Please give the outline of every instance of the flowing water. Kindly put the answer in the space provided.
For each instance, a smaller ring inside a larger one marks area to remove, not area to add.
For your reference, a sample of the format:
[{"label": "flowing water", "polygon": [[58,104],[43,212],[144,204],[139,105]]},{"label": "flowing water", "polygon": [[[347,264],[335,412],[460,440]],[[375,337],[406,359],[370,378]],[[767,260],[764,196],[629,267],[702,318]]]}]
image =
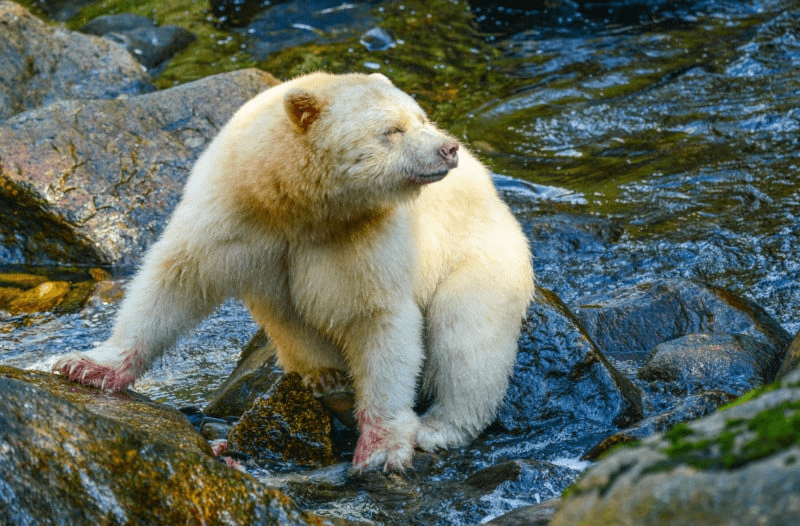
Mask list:
[{"label": "flowing water", "polygon": [[678,276],[702,279],[731,289],[762,304],[793,334],[800,326],[800,246],[798,242],[800,211],[800,9],[791,2],[683,2],[684,11],[663,14],[652,22],[626,26],[587,24],[532,29],[499,43],[507,58],[518,60],[516,74],[525,80],[518,92],[469,113],[453,127],[485,153],[496,171],[562,190],[572,200],[556,205],[547,198],[539,199],[538,213],[551,214],[554,209],[612,220],[624,230],[620,241],[560,260],[544,258],[536,268],[541,283],[556,290],[568,303],[588,294],[661,277]]},{"label": "flowing water", "polygon": [[[459,113],[448,106],[443,124],[472,146],[496,173],[496,182],[524,220],[566,216],[581,224],[593,224],[613,234],[551,248],[534,239],[538,284],[556,291],[568,304],[577,305],[588,296],[611,293],[615,288],[665,277],[698,278],[730,289],[763,305],[792,334],[800,329],[800,74],[800,5],[782,0],[732,1],[559,3],[554,7],[518,11],[475,5],[476,18],[489,33],[459,59],[485,62],[481,67],[507,79],[500,90],[471,79],[460,87],[466,98],[483,100]],[[202,404],[233,368],[240,349],[256,329],[241,305],[229,301],[136,384],[139,391],[175,406]],[[94,303],[77,315],[0,316],[0,363],[46,369],[61,352],[87,349],[107,335],[115,306]],[[575,442],[543,429],[541,442],[515,454],[519,457],[551,462],[548,476],[530,475],[528,483],[495,492],[493,505],[481,509],[484,516],[556,495],[585,465],[575,462],[576,445],[591,445],[592,437]],[[334,486],[347,484],[340,466],[311,475],[259,475],[285,485],[314,479]],[[360,490],[326,507],[330,510],[345,509],[354,517],[373,505]],[[496,51],[487,58],[476,50],[488,45]],[[442,466],[442,479],[453,478],[452,468]],[[386,70],[391,59],[370,61]],[[403,53],[402,39],[399,46],[385,53]]]}]

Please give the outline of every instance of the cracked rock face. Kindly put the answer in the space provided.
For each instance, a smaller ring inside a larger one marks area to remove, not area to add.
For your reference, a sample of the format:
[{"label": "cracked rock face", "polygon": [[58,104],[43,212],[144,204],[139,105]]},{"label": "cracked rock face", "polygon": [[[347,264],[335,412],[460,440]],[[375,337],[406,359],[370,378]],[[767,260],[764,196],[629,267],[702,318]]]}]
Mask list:
[{"label": "cracked rock face", "polygon": [[147,246],[154,241],[177,202],[192,165],[204,147],[241,104],[277,82],[272,76],[256,70],[243,70],[233,73],[217,75],[171,89],[125,99],[60,101],[46,107],[19,114],[0,125],[0,257],[0,264],[99,264],[125,266],[134,264]]}]

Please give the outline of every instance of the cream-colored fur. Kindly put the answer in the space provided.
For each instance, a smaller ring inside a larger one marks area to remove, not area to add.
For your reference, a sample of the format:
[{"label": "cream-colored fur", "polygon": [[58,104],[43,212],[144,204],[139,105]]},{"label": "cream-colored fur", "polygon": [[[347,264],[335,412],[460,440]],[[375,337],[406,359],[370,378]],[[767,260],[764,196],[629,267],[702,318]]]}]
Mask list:
[{"label": "cream-colored fur", "polygon": [[[285,369],[307,375],[329,368],[347,370],[354,384],[360,436],[354,459],[356,468],[409,466],[415,445],[427,450],[466,444],[490,424],[503,397],[516,355],[519,328],[534,287],[528,246],[520,227],[498,195],[485,168],[472,155],[429,122],[416,102],[380,75],[330,75],[316,72],[268,90],[243,105],[196,163],[183,196],[160,240],[151,247],[121,306],[111,337],[92,352],[66,357],[55,367],[77,381],[113,389],[128,387],[162,353],[228,296],[240,297],[277,345],[279,360]],[[418,416],[413,409],[418,389],[435,400],[425,414]]]}]

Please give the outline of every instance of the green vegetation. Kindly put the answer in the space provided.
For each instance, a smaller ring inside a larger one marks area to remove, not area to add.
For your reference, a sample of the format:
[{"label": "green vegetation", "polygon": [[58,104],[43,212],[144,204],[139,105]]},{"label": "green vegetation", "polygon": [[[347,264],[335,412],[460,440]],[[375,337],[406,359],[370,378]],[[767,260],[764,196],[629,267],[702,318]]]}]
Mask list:
[{"label": "green vegetation", "polygon": [[[432,118],[446,127],[465,112],[507,92],[512,85],[522,83],[511,78],[495,64],[499,58],[499,52],[487,44],[477,30],[467,3],[444,0],[389,2],[374,10],[374,16],[381,21],[377,24],[391,33],[398,45],[385,51],[369,51],[358,42],[358,35],[340,42],[303,45],[278,52],[259,62],[248,55],[245,48],[247,40],[240,32],[220,28],[211,12],[208,0],[176,0],[169,2],[122,0],[105,0],[81,9],[80,14],[66,23],[67,28],[76,30],[97,16],[124,13],[134,13],[150,17],[160,25],[178,25],[196,33],[197,40],[171,60],[166,68],[153,82],[162,89],[218,73],[250,67],[258,67],[284,80],[316,69],[335,73],[380,71],[390,77],[400,88],[413,93]],[[21,4],[44,19],[42,11],[30,0],[21,0]]]},{"label": "green vegetation", "polygon": [[699,469],[733,469],[741,467],[753,461],[767,457],[794,445],[800,445],[800,401],[787,401],[775,407],[762,411],[749,420],[739,419],[728,421],[726,428],[719,436],[698,439],[697,434],[685,423],[679,424],[665,434],[665,438],[671,443],[663,452],[670,458],[647,471],[662,471],[681,464],[687,464]]}]

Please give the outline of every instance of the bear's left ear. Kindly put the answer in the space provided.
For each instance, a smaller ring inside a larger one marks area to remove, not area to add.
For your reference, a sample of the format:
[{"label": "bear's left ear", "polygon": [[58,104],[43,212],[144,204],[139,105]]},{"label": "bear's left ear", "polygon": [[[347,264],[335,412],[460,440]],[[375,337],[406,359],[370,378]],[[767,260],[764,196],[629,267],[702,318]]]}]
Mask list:
[{"label": "bear's left ear", "polygon": [[285,110],[293,124],[304,134],[319,116],[322,110],[322,102],[311,92],[298,88],[293,88],[288,91],[285,97],[284,102]]}]

